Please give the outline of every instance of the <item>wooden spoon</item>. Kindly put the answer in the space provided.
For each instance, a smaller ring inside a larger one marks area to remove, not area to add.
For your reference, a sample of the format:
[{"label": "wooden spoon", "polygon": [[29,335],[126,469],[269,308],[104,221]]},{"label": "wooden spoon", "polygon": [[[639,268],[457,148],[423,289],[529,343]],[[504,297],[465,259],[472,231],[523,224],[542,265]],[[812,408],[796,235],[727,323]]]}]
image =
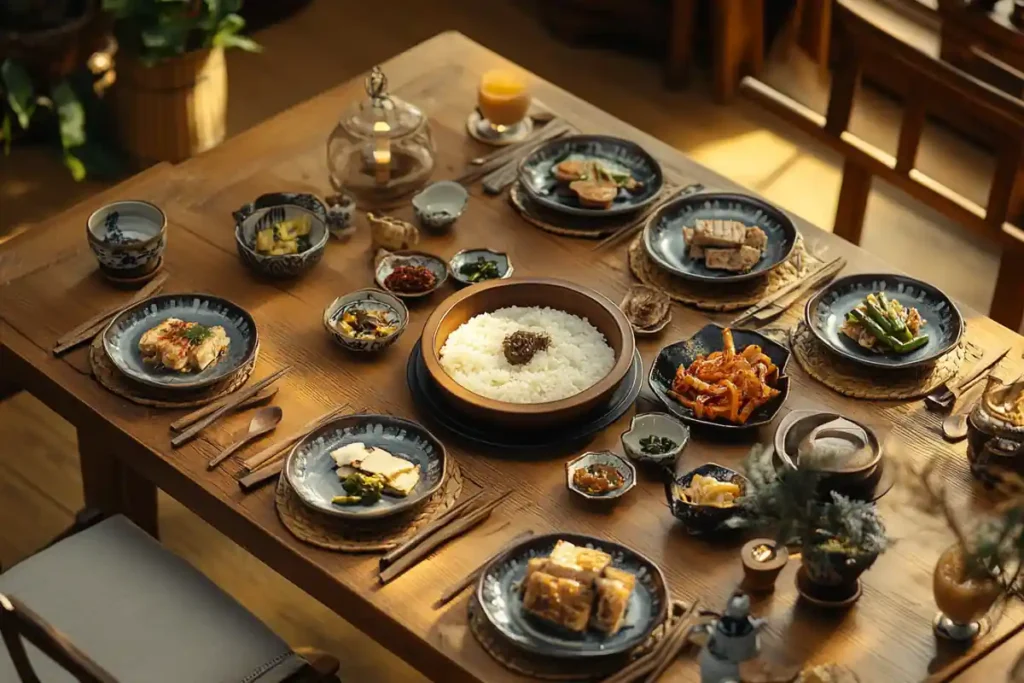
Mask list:
[{"label": "wooden spoon", "polygon": [[248,430],[244,436],[234,443],[225,448],[222,452],[208,462],[207,469],[212,471],[231,455],[252,440],[274,430],[283,417],[283,412],[280,406],[269,406],[262,408],[255,413],[249,424]]}]

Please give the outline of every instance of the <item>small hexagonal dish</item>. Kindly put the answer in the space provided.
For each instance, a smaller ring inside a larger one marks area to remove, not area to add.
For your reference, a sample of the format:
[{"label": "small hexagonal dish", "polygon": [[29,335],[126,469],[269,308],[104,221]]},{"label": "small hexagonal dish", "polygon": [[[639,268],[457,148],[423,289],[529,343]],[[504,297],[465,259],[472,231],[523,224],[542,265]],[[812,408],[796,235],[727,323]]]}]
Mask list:
[{"label": "small hexagonal dish", "polygon": [[[399,251],[391,253],[387,253],[377,261],[375,269],[375,281],[379,287],[400,298],[409,299],[428,296],[442,286],[447,279],[448,275],[447,264],[437,256],[423,252],[415,251]],[[435,275],[435,282],[431,288],[418,292],[406,292],[396,291],[387,286],[386,281],[396,268],[402,266],[422,266],[427,268]]]},{"label": "small hexagonal dish", "polygon": [[[322,323],[338,344],[351,351],[366,352],[382,350],[392,345],[404,331],[408,323],[409,314],[407,309],[400,299],[386,291],[370,288],[351,292],[336,299],[325,309]],[[363,335],[346,333],[341,324],[342,318],[348,312],[356,315],[357,311],[378,312],[387,324],[395,325],[395,330],[389,334],[378,337],[368,337]]]},{"label": "small hexagonal dish", "polygon": [[[507,253],[484,248],[460,250],[449,261],[449,269],[454,280],[463,286],[476,284],[492,279],[506,279],[511,277],[514,269]],[[474,266],[479,263],[494,263],[498,274],[492,277],[480,277],[476,275]],[[472,279],[475,275],[478,279]]]},{"label": "small hexagonal dish", "polygon": [[[625,454],[634,462],[647,463],[672,467],[689,442],[690,430],[688,426],[678,419],[666,413],[637,413],[632,419],[628,430],[620,436]],[[672,446],[662,441],[666,439],[672,441]],[[662,453],[660,446],[667,447]]]},{"label": "small hexagonal dish", "polygon": [[417,218],[425,228],[432,230],[442,230],[450,226],[464,211],[469,199],[469,195],[466,189],[459,183],[452,181],[440,181],[432,184],[413,196],[411,201]]},{"label": "small hexagonal dish", "polygon": [[[626,459],[610,451],[590,451],[566,463],[567,488],[574,493],[588,500],[601,501],[612,501],[620,498],[635,486],[637,474],[634,466]],[[623,479],[623,483],[619,488],[603,493],[588,493],[575,482],[576,473],[592,466],[605,466],[614,468]]]},{"label": "small hexagonal dish", "polygon": [[688,533],[696,535],[706,535],[717,531],[726,532],[731,531],[721,527],[725,521],[741,513],[738,505],[724,506],[691,503],[683,499],[682,490],[690,485],[695,475],[709,476],[721,482],[729,482],[737,484],[740,489],[740,496],[745,495],[749,483],[746,477],[731,469],[714,463],[707,463],[679,477],[673,481],[665,481],[665,488],[667,501],[673,515],[681,522]]}]

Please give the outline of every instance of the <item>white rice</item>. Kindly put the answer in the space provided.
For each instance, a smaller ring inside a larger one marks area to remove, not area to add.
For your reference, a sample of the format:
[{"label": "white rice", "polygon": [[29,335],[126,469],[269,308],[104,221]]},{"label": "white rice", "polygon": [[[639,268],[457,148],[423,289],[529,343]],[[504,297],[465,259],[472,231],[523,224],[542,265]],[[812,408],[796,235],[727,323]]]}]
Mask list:
[{"label": "white rice", "polygon": [[[491,399],[514,403],[542,403],[560,400],[577,394],[592,386],[608,374],[615,363],[615,354],[600,331],[583,318],[558,310],[545,307],[510,307],[474,316],[451,333],[441,350],[441,365],[452,378],[466,389]],[[546,334],[551,339],[548,348],[535,354],[527,364],[511,365],[504,356],[502,343],[506,336],[517,331],[527,331]]]}]

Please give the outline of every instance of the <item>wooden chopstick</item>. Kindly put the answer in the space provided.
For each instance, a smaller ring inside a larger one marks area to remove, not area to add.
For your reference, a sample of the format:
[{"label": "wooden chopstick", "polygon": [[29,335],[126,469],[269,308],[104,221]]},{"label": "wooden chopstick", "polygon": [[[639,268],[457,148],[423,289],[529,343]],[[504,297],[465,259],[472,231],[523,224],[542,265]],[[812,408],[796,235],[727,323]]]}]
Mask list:
[{"label": "wooden chopstick", "polygon": [[123,311],[149,298],[159,292],[170,276],[166,271],[158,275],[135,294],[127,303],[112,307],[94,316],[59,338],[56,342],[52,351],[53,355],[59,355],[76,346],[92,339],[108,324],[111,319]]},{"label": "wooden chopstick", "polygon": [[824,266],[812,272],[812,279],[808,281],[807,286],[791,292],[758,311],[753,313],[752,318],[760,322],[766,321],[781,314],[797,301],[806,295],[812,296],[820,289],[826,286],[842,268],[836,268],[834,272],[824,272]]},{"label": "wooden chopstick", "polygon": [[259,468],[304,437],[322,424],[345,411],[349,407],[348,403],[334,408],[306,423],[303,427],[255,454],[242,463],[246,470],[253,471]]},{"label": "wooden chopstick", "polygon": [[[406,542],[382,556],[379,560],[379,568],[384,569],[414,548],[426,538],[447,524],[474,503],[484,494],[482,490],[454,506]],[[503,495],[509,495],[510,491]]]},{"label": "wooden chopstick", "polygon": [[653,671],[661,661],[661,657],[672,644],[682,633],[682,642],[684,642],[692,627],[691,623],[699,605],[699,600],[695,600],[693,604],[685,610],[676,623],[671,626],[669,631],[663,638],[660,645],[651,652],[635,661],[606,679],[601,683],[628,683]]},{"label": "wooden chopstick", "polygon": [[782,298],[795,291],[802,292],[808,288],[816,286],[822,280],[833,276],[845,267],[847,261],[842,257],[837,257],[814,271],[804,278],[796,280],[764,298],[756,304],[747,309],[728,324],[732,327],[739,325],[745,322],[756,313],[772,305]]},{"label": "wooden chopstick", "polygon": [[378,577],[381,584],[386,585],[424,559],[432,552],[442,545],[466,533],[482,523],[489,517],[499,501],[492,501],[459,518],[425,540],[385,569],[381,571]]},{"label": "wooden chopstick", "polygon": [[193,438],[201,431],[225,414],[281,377],[290,372],[292,366],[285,366],[262,380],[239,391],[230,402],[226,403],[209,415],[197,422],[189,428],[171,439],[171,445],[175,448],[179,447]]},{"label": "wooden chopstick", "polygon": [[464,185],[473,183],[531,149],[536,145],[562,134],[568,129],[569,124],[558,119],[554,119],[539,130],[534,133],[521,143],[510,149],[503,149],[504,154],[497,156],[482,164],[469,167],[457,176],[453,180]]},{"label": "wooden chopstick", "polygon": [[[517,179],[520,165],[524,159],[537,147],[534,146],[513,157],[504,165],[493,171],[482,178],[482,186],[485,193],[495,195],[500,193]],[[568,134],[570,130],[567,126],[544,141],[550,141]]]},{"label": "wooden chopstick", "polygon": [[[632,220],[624,225],[620,229],[598,242],[592,247],[591,251],[595,252],[619,243],[645,226],[648,219],[658,210],[681,196],[683,192],[698,184],[690,184],[670,192],[664,199],[653,204]],[[695,193],[702,191],[701,189],[693,192]]]},{"label": "wooden chopstick", "polygon": [[474,583],[478,578],[483,569],[497,557],[524,540],[533,536],[535,532],[530,528],[516,535],[500,548],[483,561],[472,571],[463,578],[446,589],[435,603],[433,608],[438,609],[452,600],[467,587]]},{"label": "wooden chopstick", "polygon": [[248,474],[244,477],[238,480],[238,484],[243,491],[247,493],[252,491],[279,475],[283,470],[286,463],[286,459],[281,459],[266,466],[256,470]]},{"label": "wooden chopstick", "polygon": [[[171,431],[177,432],[184,429],[210,414],[229,401],[231,397],[230,395],[209,404],[172,422],[169,427]],[[273,397],[278,392],[278,387],[272,386],[265,388],[253,396],[247,399],[237,406],[238,410],[256,405]]]}]

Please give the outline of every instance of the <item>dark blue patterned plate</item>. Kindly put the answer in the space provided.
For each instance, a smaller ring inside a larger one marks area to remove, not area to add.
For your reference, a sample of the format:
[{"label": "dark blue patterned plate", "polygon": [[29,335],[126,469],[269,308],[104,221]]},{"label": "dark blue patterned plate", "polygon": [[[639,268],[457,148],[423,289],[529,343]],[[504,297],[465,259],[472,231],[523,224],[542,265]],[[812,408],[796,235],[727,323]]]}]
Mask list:
[{"label": "dark blue patterned plate", "polygon": [[[670,599],[664,576],[655,563],[637,552],[619,544],[589,536],[571,533],[559,533],[530,538],[507,550],[488,564],[483,570],[477,585],[477,597],[484,615],[497,631],[512,644],[532,653],[557,658],[587,658],[608,656],[625,652],[644,642],[656,626],[665,619]],[[611,566],[633,573],[637,580],[629,601],[623,626],[616,634],[609,636],[592,628],[583,633],[575,633],[530,615],[524,610],[520,587],[525,575],[528,560],[549,555],[558,540],[564,540],[579,546],[601,550],[613,556]]]},{"label": "dark blue patterned plate", "polygon": [[[119,371],[129,378],[142,384],[166,390],[194,390],[206,387],[228,378],[252,360],[256,352],[258,337],[255,321],[249,313],[230,301],[209,294],[186,293],[156,296],[139,303],[116,316],[104,330],[102,340],[106,352]],[[183,373],[146,364],[139,349],[139,342],[144,333],[170,317],[207,326],[222,326],[230,340],[230,346],[219,360],[198,373]]]},{"label": "dark blue patterned plate", "polygon": [[[661,166],[653,157],[637,144],[620,138],[597,135],[578,135],[555,139],[543,144],[526,157],[520,164],[518,172],[519,181],[532,200],[543,206],[560,212],[583,216],[602,217],[634,212],[651,203],[661,191],[664,181]],[[568,183],[559,181],[553,174],[554,167],[566,160],[598,160],[609,170],[621,172],[627,171],[643,186],[632,192],[621,189],[609,209],[588,208],[580,205],[577,195],[568,188]]]},{"label": "dark blue patterned plate", "polygon": [[692,409],[679,402],[669,393],[679,365],[688,366],[699,356],[723,349],[722,326],[710,323],[689,339],[671,344],[660,351],[651,369],[648,380],[651,389],[669,411],[687,423],[726,430],[739,430],[756,428],[771,423],[789,395],[789,378],[785,375],[790,356],[789,350],[762,334],[751,330],[733,329],[732,334],[737,353],[750,344],[758,345],[779,369],[780,377],[774,388],[781,390],[779,395],[756,409],[746,423],[740,425],[717,419],[697,418]]},{"label": "dark blue patterned plate", "polygon": [[[856,274],[837,279],[809,299],[805,308],[805,322],[816,337],[833,352],[858,364],[881,369],[906,369],[933,362],[950,351],[959,343],[964,331],[964,323],[961,313],[949,297],[932,285],[910,277],[894,274]],[[867,294],[882,291],[890,298],[897,300],[904,306],[917,308],[927,324],[921,330],[930,337],[926,346],[906,354],[884,354],[863,348],[840,331],[846,314],[863,300]]]},{"label": "dark blue patterned plate", "polygon": [[738,505],[727,507],[690,503],[682,499],[681,491],[690,485],[695,475],[710,476],[722,482],[730,482],[738,485],[742,495],[746,495],[748,479],[732,469],[713,463],[707,463],[681,476],[673,481],[665,481],[666,498],[673,516],[681,522],[689,534],[700,535],[726,531],[720,528],[725,521],[743,513]]},{"label": "dark blue patterned plate", "polygon": [[[273,278],[285,278],[298,276],[308,271],[322,258],[329,235],[327,209],[319,199],[309,194],[283,193],[263,194],[254,201],[232,213],[236,223],[235,234],[237,251],[245,264],[256,273]],[[256,238],[259,231],[280,221],[298,219],[305,216],[309,218],[312,229],[304,242],[305,248],[294,254],[272,255],[260,253],[256,249]]]},{"label": "dark blue patterned plate", "polygon": [[[647,221],[644,232],[644,244],[648,255],[663,269],[685,279],[713,283],[737,282],[764,276],[790,258],[795,245],[797,230],[792,220],[779,209],[756,197],[733,193],[701,193],[676,199],[658,209]],[[695,259],[688,256],[689,248],[683,232],[684,227],[692,228],[698,219],[735,220],[752,227],[759,227],[767,234],[766,250],[759,262],[748,272],[740,273],[706,268],[704,259]]]},{"label": "dark blue patterned plate", "polygon": [[[304,504],[313,509],[334,517],[361,520],[381,518],[397,514],[424,503],[442,484],[446,468],[446,452],[443,445],[426,428],[412,421],[385,415],[358,414],[339,417],[320,427],[302,439],[289,454],[285,469],[287,480]],[[334,496],[347,495],[337,474],[331,451],[352,442],[362,442],[368,446],[380,448],[420,466],[420,481],[407,497],[384,494],[380,500],[371,505],[334,505],[331,501]]]}]

